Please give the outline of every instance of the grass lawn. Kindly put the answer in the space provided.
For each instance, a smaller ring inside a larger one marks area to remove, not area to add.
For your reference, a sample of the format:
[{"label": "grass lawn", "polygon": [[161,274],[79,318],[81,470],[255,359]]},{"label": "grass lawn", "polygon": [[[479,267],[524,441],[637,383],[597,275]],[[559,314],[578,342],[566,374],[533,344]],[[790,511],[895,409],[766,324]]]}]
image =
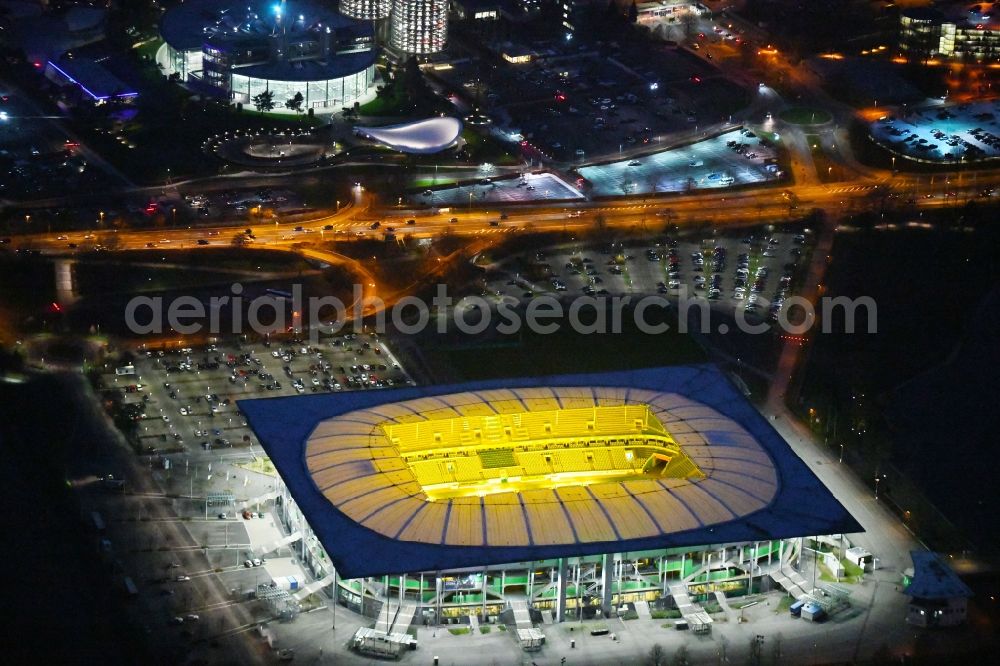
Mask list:
[{"label": "grass lawn", "polygon": [[156,53],[165,41],[159,37],[155,37],[144,42],[134,49],[143,62],[155,62]]},{"label": "grass lawn", "polygon": [[201,287],[207,285],[232,283],[233,275],[208,271],[189,271],[176,267],[150,267],[108,262],[94,263],[79,262],[74,266],[75,290],[83,297],[114,293],[139,293]]},{"label": "grass lawn", "polygon": [[465,635],[470,634],[470,627],[452,627],[447,630],[453,635]]},{"label": "grass lawn", "polygon": [[278,252],[270,250],[256,250],[248,248],[220,248],[192,250],[151,249],[147,250],[129,250],[112,253],[92,253],[83,256],[91,263],[119,264],[133,262],[143,263],[186,264],[197,266],[211,266],[211,268],[244,270],[249,273],[270,272],[299,272],[313,270],[312,266],[300,256],[291,252]]},{"label": "grass lawn", "polygon": [[418,188],[422,188],[440,185],[449,185],[458,182],[454,179],[444,176],[436,178],[424,178],[414,179],[412,182],[412,187]]},{"label": "grass lawn", "polygon": [[[315,116],[311,117],[306,113],[293,114],[274,111],[266,112],[259,112],[255,110],[252,105],[244,105],[242,114],[246,117],[252,119],[260,120],[275,121],[283,123],[294,123],[300,126],[314,127],[324,124],[323,120]],[[277,107],[283,106],[284,100],[274,100]]]},{"label": "grass lawn", "polygon": [[506,165],[518,163],[518,157],[509,150],[502,144],[491,136],[481,134],[471,129],[467,128],[462,131],[462,138],[466,141],[465,150],[472,161]]},{"label": "grass lawn", "polygon": [[820,562],[820,579],[825,582],[844,583],[859,583],[863,576],[863,571],[855,565],[847,561],[842,561],[845,571],[845,576],[838,579],[834,577],[831,570],[824,564]]},{"label": "grass lawn", "polygon": [[790,607],[795,601],[795,599],[787,595],[783,595],[775,609],[774,614],[787,613]]},{"label": "grass lawn", "polygon": [[234,465],[243,469],[270,476],[276,476],[276,470],[268,457],[258,457],[251,462],[241,463],[234,463]]},{"label": "grass lawn", "polygon": [[802,125],[817,125],[826,123],[831,121],[832,117],[830,113],[822,109],[802,107],[793,107],[780,113],[779,117],[786,122]]},{"label": "grass lawn", "polygon": [[678,619],[682,617],[682,615],[680,611],[676,609],[668,609],[664,610],[655,610],[651,611],[651,615],[652,619]]},{"label": "grass lawn", "polygon": [[851,177],[851,173],[840,164],[830,159],[824,150],[818,135],[808,134],[804,136],[809,145],[815,168],[820,181],[824,183],[839,182],[847,180]]},{"label": "grass lawn", "polygon": [[609,371],[704,362],[706,358],[690,336],[676,332],[676,325],[664,334],[644,334],[636,328],[627,309],[623,314],[622,333],[592,334],[575,333],[565,321],[556,332],[549,334],[533,333],[526,328],[520,340],[513,336],[493,345],[487,344],[471,346],[441,344],[433,348],[428,347],[425,354],[432,367],[448,367],[463,380]]},{"label": "grass lawn", "polygon": [[387,94],[377,97],[373,100],[359,107],[359,114],[363,116],[389,116],[398,115],[403,112],[403,106],[407,99],[401,90],[398,90],[396,86],[391,86]]}]

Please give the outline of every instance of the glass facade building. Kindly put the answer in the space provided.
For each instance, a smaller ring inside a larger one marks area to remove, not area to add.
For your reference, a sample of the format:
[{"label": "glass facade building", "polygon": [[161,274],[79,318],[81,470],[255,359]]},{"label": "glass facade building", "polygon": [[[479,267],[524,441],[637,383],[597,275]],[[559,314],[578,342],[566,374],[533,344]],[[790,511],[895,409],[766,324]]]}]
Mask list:
[{"label": "glass facade building", "polygon": [[377,20],[387,18],[390,14],[392,7],[392,0],[340,0],[339,6],[340,12],[346,16],[353,18],[367,20]]},{"label": "glass facade building", "polygon": [[281,108],[285,100],[293,98],[296,93],[301,93],[304,99],[302,109],[335,109],[351,105],[365,96],[375,83],[375,64],[371,64],[362,70],[340,77],[322,80],[292,81],[258,77],[234,72],[231,75],[230,89],[233,101],[251,105],[254,96],[266,91],[272,91],[277,108]]},{"label": "glass facade building", "polygon": [[284,110],[286,101],[301,93],[303,100],[301,110],[323,110],[349,106],[373,93],[376,78],[374,31],[370,23],[344,16],[328,5],[309,0],[270,5],[259,0],[246,4],[233,0],[189,0],[165,12],[160,24],[161,35],[166,43],[166,72],[186,83],[228,99],[233,103],[253,104],[253,97],[264,91],[272,92],[275,109]]},{"label": "glass facade building", "polygon": [[443,50],[447,39],[448,15],[448,0],[393,0],[391,16],[390,45],[402,53],[418,55],[435,53]]},{"label": "glass facade building", "polygon": [[989,14],[973,14],[951,17],[935,9],[917,8],[902,12],[900,16],[900,50],[914,58],[925,59],[939,56],[980,61],[996,61],[1000,54],[1000,26]]}]

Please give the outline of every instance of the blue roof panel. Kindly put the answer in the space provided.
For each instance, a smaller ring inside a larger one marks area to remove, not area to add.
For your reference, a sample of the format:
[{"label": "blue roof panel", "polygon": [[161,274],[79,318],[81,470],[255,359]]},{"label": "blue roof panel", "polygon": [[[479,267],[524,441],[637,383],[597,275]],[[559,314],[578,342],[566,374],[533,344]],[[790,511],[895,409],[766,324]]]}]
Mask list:
[{"label": "blue roof panel", "polygon": [[[715,366],[699,365],[644,369],[619,372],[493,380],[470,383],[239,401],[239,405],[304,515],[336,565],[339,574],[347,578],[422,571],[434,571],[572,556],[713,544],[863,531],[857,522],[798,457],[774,429]],[[771,457],[778,476],[779,489],[770,506],[729,522],[654,537],[606,543],[595,543],[548,546],[490,547],[452,546],[391,540],[357,523],[336,509],[317,489],[304,463],[306,440],[319,422],[350,411],[411,399],[486,389],[582,385],[633,388],[676,393],[707,405],[742,425]]]}]

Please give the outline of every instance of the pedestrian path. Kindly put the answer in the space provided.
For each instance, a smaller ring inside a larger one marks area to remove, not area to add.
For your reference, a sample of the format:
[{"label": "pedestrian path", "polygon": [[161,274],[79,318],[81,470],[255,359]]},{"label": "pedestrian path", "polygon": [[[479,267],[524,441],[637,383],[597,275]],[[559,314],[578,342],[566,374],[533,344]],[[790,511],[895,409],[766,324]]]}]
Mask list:
[{"label": "pedestrian path", "polygon": [[[395,620],[390,629],[390,633],[405,633],[414,620],[417,613],[417,605],[413,603],[405,603],[400,606],[395,618]],[[471,618],[476,621],[476,616],[472,614]]]},{"label": "pedestrian path", "polygon": [[374,629],[378,632],[384,635],[388,634],[395,621],[398,610],[398,605],[387,601],[383,605],[378,615]]},{"label": "pedestrian path", "polygon": [[637,615],[639,619],[648,620],[652,619],[651,613],[649,605],[647,601],[636,601],[634,605]]},{"label": "pedestrian path", "polygon": [[735,614],[734,611],[728,603],[728,600],[723,592],[716,590],[714,594],[717,601],[726,614],[727,622],[733,622],[735,618]]},{"label": "pedestrian path", "polygon": [[676,583],[669,586],[670,593],[682,616],[686,619],[703,610],[697,603],[691,601],[686,584],[682,583]]}]

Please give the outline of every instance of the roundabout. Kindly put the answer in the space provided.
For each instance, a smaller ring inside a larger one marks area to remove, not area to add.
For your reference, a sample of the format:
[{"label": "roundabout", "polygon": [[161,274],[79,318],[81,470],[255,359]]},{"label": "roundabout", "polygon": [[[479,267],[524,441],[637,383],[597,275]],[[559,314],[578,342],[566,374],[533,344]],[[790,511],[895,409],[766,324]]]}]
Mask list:
[{"label": "roundabout", "polygon": [[321,164],[342,152],[343,146],[332,139],[325,130],[278,131],[261,129],[257,131],[226,133],[212,137],[206,141],[203,147],[206,153],[215,156],[224,162],[255,167],[297,167]]}]

